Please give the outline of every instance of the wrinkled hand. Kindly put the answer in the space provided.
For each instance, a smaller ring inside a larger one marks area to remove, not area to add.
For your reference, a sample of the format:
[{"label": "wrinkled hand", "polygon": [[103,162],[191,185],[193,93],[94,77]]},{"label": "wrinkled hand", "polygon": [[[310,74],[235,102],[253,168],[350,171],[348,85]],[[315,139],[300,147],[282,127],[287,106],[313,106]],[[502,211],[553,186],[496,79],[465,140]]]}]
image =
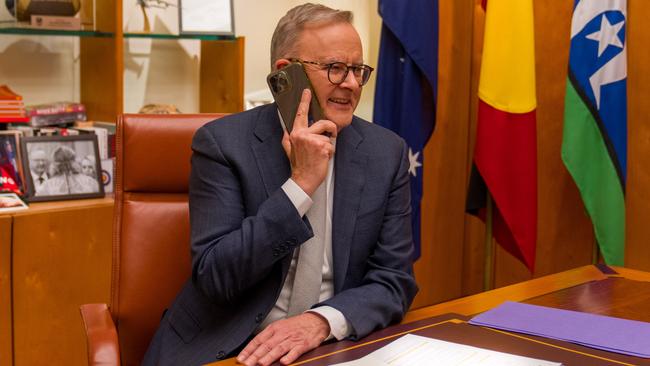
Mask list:
[{"label": "wrinkled hand", "polygon": [[249,366],[261,365],[266,366],[278,360],[285,365],[290,364],[303,354],[317,347],[330,334],[329,323],[317,313],[307,312],[293,317],[276,321],[272,323],[250,341],[237,357],[239,363]]},{"label": "wrinkled hand", "polygon": [[[310,197],[327,175],[329,161],[334,154],[334,146],[329,138],[337,136],[337,127],[334,122],[327,120],[319,120],[308,127],[308,116],[311,93],[308,89],[304,89],[291,132],[285,132],[282,142],[283,147],[290,161],[293,181],[301,187]],[[331,135],[326,137],[325,133]]]}]

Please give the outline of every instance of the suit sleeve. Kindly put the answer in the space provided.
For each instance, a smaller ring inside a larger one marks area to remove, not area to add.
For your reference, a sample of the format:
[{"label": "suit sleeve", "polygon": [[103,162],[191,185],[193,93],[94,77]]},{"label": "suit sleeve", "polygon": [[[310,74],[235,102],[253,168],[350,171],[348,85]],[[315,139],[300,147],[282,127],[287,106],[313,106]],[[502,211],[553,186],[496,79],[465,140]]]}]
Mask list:
[{"label": "suit sleeve", "polygon": [[245,292],[270,274],[273,269],[279,270],[280,261],[292,254],[294,248],[305,241],[313,235],[309,223],[301,218],[295,207],[281,188],[272,193],[258,208],[254,215],[246,217],[246,211],[242,179],[234,163],[227,159],[218,143],[208,129],[203,126],[195,135],[192,146],[193,150],[189,192],[192,260],[192,278],[195,284],[213,301],[219,304],[231,304],[236,302]]},{"label": "suit sleeve", "polygon": [[345,289],[321,304],[331,306],[342,312],[353,328],[351,338],[356,340],[363,337],[376,329],[385,327],[392,323],[400,321],[408,309],[418,289],[413,276],[412,264],[413,248],[411,221],[410,186],[408,169],[409,165],[406,144],[401,140],[401,155],[398,167],[395,171],[388,194],[386,208],[375,248],[368,260],[367,270],[360,285]]}]

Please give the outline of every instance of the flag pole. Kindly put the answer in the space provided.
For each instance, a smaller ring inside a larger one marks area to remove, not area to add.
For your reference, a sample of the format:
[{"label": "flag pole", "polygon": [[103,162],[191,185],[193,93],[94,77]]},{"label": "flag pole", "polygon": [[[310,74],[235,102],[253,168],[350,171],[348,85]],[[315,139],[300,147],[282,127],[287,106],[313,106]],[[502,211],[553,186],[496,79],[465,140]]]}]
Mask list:
[{"label": "flag pole", "polygon": [[490,193],[488,189],[486,203],[486,216],[485,223],[486,227],[485,234],[485,248],[486,252],[485,255],[484,292],[493,289],[494,279],[494,257],[493,226],[492,224],[493,220],[493,201]]},{"label": "flag pole", "polygon": [[595,265],[598,263],[599,257],[599,247],[597,239],[594,238],[594,243],[592,247],[592,264]]}]

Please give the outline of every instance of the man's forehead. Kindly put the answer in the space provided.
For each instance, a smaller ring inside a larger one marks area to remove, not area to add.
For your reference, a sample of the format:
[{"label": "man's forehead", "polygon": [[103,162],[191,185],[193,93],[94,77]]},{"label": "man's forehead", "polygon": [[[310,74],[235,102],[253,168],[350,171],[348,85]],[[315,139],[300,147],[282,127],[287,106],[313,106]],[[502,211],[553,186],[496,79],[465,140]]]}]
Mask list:
[{"label": "man's forehead", "polygon": [[44,151],[42,150],[36,150],[32,152],[31,156],[35,159],[40,159],[45,158],[46,155]]},{"label": "man's forehead", "polygon": [[330,24],[309,27],[304,29],[298,40],[298,51],[304,59],[311,58],[312,61],[327,62],[363,63],[363,53],[360,38],[354,27],[348,23],[334,23]]}]

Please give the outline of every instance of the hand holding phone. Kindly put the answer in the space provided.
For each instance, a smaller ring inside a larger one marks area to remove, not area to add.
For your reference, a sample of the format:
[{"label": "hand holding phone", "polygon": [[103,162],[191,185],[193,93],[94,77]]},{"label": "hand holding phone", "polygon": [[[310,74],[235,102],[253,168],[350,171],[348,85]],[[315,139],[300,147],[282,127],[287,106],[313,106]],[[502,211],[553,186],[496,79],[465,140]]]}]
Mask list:
[{"label": "hand holding phone", "polygon": [[308,119],[308,126],[314,122],[325,118],[324,114],[316,97],[308,77],[305,72],[302,64],[298,63],[291,63],[286,66],[269,74],[267,78],[267,82],[278,108],[288,132],[291,133],[299,104],[304,89],[309,89],[312,96],[309,106]]},{"label": "hand holding phone", "polygon": [[282,143],[291,165],[291,177],[294,182],[299,185],[304,192],[311,196],[326,177],[330,160],[333,156],[335,147],[329,136],[336,137],[337,133],[337,127],[331,120],[318,120],[309,127],[307,116],[309,112],[310,102],[313,98],[309,89],[304,89],[296,113],[295,122],[291,134],[285,132]]}]

